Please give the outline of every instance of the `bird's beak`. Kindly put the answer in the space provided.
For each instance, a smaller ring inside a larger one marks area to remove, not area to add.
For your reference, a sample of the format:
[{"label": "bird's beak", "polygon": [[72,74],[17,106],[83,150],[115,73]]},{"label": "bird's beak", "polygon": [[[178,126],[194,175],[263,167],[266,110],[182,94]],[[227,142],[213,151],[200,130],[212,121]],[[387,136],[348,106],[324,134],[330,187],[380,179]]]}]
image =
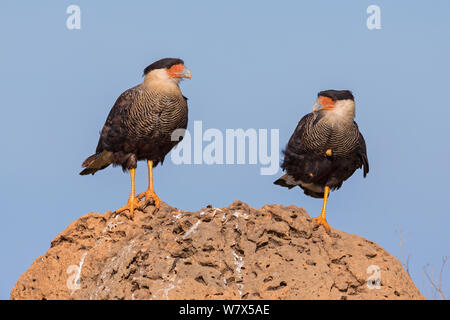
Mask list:
[{"label": "bird's beak", "polygon": [[317,101],[316,101],[313,106],[312,111],[315,112],[313,111],[318,111],[322,109],[322,104]]},{"label": "bird's beak", "polygon": [[180,77],[182,78],[186,78],[191,79],[191,73],[189,69],[188,68],[184,68],[182,72],[180,73]]}]

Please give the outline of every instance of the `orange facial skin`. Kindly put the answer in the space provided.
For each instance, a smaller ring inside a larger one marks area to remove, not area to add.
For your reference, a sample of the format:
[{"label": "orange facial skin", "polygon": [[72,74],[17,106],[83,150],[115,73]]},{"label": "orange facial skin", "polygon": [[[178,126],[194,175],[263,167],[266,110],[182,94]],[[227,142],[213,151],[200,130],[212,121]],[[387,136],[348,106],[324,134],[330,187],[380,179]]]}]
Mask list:
[{"label": "orange facial skin", "polygon": [[188,69],[187,70],[183,64],[177,64],[175,65],[174,65],[168,69],[168,73],[171,78],[183,78],[183,77],[191,79],[190,78],[190,73]]},{"label": "orange facial skin", "polygon": [[335,107],[335,103],[331,98],[327,97],[319,97],[317,101],[322,105],[322,109],[326,110],[330,110],[334,108]]}]

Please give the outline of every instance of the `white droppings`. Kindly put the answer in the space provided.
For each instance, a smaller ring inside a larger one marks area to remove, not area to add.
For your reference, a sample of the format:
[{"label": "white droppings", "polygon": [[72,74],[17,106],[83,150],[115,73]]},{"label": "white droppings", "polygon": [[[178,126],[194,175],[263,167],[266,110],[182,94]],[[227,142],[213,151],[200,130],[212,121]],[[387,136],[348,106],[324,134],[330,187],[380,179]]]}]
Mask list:
[{"label": "white droppings", "polygon": [[168,294],[170,290],[171,290],[176,287],[175,286],[173,283],[171,283],[168,288],[164,289],[163,298],[167,300],[169,300]]},{"label": "white droppings", "polygon": [[244,212],[245,213],[238,212],[240,211],[235,211],[233,214],[233,216],[238,217],[236,218],[243,217],[244,219],[248,219],[249,218],[248,214]]},{"label": "white droppings", "polygon": [[125,223],[122,221],[120,221],[116,223],[112,222],[114,221],[109,221],[105,227],[102,231],[102,233],[104,233],[108,231],[112,231],[114,229],[119,225]]},{"label": "white droppings", "polygon": [[243,258],[237,254],[237,253],[233,251],[234,260],[234,264],[236,267],[236,269],[235,269],[240,279],[241,278],[242,278],[241,270],[244,265]]},{"label": "white droppings", "polygon": [[[153,298],[157,298],[158,293],[163,292],[162,296],[165,300],[169,300],[169,296],[168,295],[170,290],[174,289],[175,287],[174,281],[175,281],[176,276],[172,277],[173,278],[169,280],[170,282],[168,288],[162,288],[156,291],[155,294],[152,295]],[[178,280],[177,284],[181,283],[181,280]]]},{"label": "white droppings", "polygon": [[71,289],[71,293],[70,295],[72,296],[74,292],[80,289],[80,279],[83,265],[88,252],[84,252],[82,255],[78,266],[74,265],[69,266],[67,269],[67,273],[72,273],[71,269],[76,271],[74,277],[70,276],[67,280],[66,284],[69,289]]},{"label": "white droppings", "polygon": [[201,220],[198,220],[182,237],[182,239],[184,239],[190,235],[191,233],[195,232],[201,222]]},{"label": "white droppings", "polygon": [[212,216],[214,218],[217,212],[217,211],[221,212],[223,211],[219,208],[213,208],[214,210]]},{"label": "white droppings", "polygon": [[182,218],[185,213],[189,213],[188,212],[181,210],[177,212],[179,213],[177,214],[171,215],[177,220],[179,219]]},{"label": "white droppings", "polygon": [[[103,235],[108,232],[110,232],[116,228],[119,225],[125,223],[122,221],[116,222],[116,223],[113,221],[109,221],[102,231],[102,235]],[[112,240],[109,236],[101,236],[96,242],[96,246],[100,245],[103,240],[109,241]],[[118,215],[113,219],[117,220]]]},{"label": "white droppings", "polygon": [[181,213],[180,213],[176,215],[173,215],[174,218],[178,220],[179,219],[184,215]]},{"label": "white droppings", "polygon": [[[241,270],[244,265],[243,257],[239,256],[234,250],[232,253],[234,257],[234,264],[236,267],[236,272],[239,279],[242,280],[242,274]],[[242,283],[238,283],[237,285],[240,296],[242,296],[242,290],[244,289],[244,285]]]},{"label": "white droppings", "polygon": [[241,291],[244,289],[244,285],[242,283],[238,283],[237,285],[239,294],[240,294],[241,297],[242,295],[243,292]]},{"label": "white droppings", "polygon": [[[135,245],[135,240],[131,240],[129,245],[122,248],[116,256],[112,257],[109,263],[104,267],[100,277],[103,283],[101,286],[98,282],[98,286],[94,292],[90,296],[91,299],[98,299],[98,296],[101,291],[108,292],[110,291],[109,285],[112,283],[112,278],[111,276],[112,270],[120,270],[122,267],[126,259],[130,254],[132,250]],[[135,254],[136,252],[134,249],[133,253]]]}]

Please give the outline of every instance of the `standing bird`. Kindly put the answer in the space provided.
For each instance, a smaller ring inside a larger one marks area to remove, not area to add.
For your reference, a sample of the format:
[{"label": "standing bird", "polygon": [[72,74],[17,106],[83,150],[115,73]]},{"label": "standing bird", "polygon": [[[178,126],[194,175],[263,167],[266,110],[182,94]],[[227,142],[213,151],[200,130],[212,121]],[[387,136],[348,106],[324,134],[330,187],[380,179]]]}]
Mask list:
[{"label": "standing bird", "polygon": [[[144,82],[122,93],[116,101],[109,114],[102,130],[95,154],[87,158],[82,164],[83,170],[80,175],[92,174],[107,167],[111,164],[122,166],[123,171],[129,170],[131,178],[131,192],[127,205],[115,211],[119,213],[129,209],[130,216],[139,205],[139,199],[145,197],[147,201],[154,200],[156,210],[160,205],[160,200],[153,189],[153,168],[164,161],[165,155],[180,141],[172,141],[171,136],[176,129],[186,129],[188,120],[187,98],[183,96],[179,87],[179,82],[184,78],[191,79],[191,73],[184,65],[183,59],[165,58],[153,63],[144,69]],[[135,171],[138,160],[147,160],[149,175],[149,183],[147,191],[135,196]]]},{"label": "standing bird", "polygon": [[287,173],[273,183],[290,189],[296,186],[301,187],[306,195],[316,198],[324,198],[323,205],[320,216],[312,220],[318,225],[323,225],[327,232],[331,231],[325,217],[327,200],[330,190],[339,189],[343,183],[359,168],[363,167],[363,174],[365,178],[369,170],[369,166],[364,139],[354,119],[355,115],[355,107],[354,98],[350,90],[326,90],[318,93],[318,98],[313,107],[313,112],[306,115],[301,119],[292,135],[284,152],[284,160],[281,167]]}]

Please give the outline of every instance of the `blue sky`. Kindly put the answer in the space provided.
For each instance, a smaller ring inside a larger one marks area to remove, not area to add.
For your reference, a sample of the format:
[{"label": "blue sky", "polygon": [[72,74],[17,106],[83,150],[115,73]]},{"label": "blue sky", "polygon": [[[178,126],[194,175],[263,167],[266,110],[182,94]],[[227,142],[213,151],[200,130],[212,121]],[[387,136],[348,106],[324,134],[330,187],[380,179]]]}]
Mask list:
[{"label": "blue sky", "polygon": [[[142,81],[142,71],[150,63],[164,57],[182,57],[192,72],[192,80],[181,83],[183,94],[189,98],[189,128],[197,120],[203,120],[203,128],[263,128],[280,130],[280,149],[285,145],[300,118],[311,110],[318,91],[329,89],[351,89],[356,97],[356,120],[366,140],[371,171],[365,180],[358,170],[338,192],[332,193],[328,206],[328,222],[335,228],[360,235],[379,244],[396,257],[402,258],[398,232],[404,233],[404,252],[410,255],[409,267],[413,279],[423,294],[432,297],[423,270],[427,263],[439,270],[443,256],[450,255],[450,210],[447,203],[448,192],[450,147],[448,128],[450,107],[447,96],[450,80],[449,1],[356,1],[311,1],[307,4],[296,1],[188,1],[2,1],[0,5],[1,67],[0,83],[1,103],[0,149],[2,221],[0,228],[0,298],[6,299],[19,276],[49,248],[50,241],[71,222],[90,211],[101,212],[117,209],[126,202],[129,192],[129,176],[117,168],[109,168],[93,176],[78,176],[81,162],[95,150],[100,130],[111,107],[120,93]],[[271,184],[279,176],[261,176],[257,165],[173,165],[169,155],[164,165],[155,169],[155,188],[162,200],[173,206],[187,210],[197,210],[206,205],[227,206],[237,198],[257,208],[267,203],[292,204],[305,207],[311,216],[319,215],[322,200],[307,197],[299,190],[288,190]],[[71,3],[81,7],[81,30],[68,30],[66,9]],[[368,30],[366,9],[371,3],[381,7],[381,30]],[[137,191],[145,191],[147,178],[146,165],[140,162],[136,180]],[[444,273],[443,290],[450,296],[450,266]]]}]

